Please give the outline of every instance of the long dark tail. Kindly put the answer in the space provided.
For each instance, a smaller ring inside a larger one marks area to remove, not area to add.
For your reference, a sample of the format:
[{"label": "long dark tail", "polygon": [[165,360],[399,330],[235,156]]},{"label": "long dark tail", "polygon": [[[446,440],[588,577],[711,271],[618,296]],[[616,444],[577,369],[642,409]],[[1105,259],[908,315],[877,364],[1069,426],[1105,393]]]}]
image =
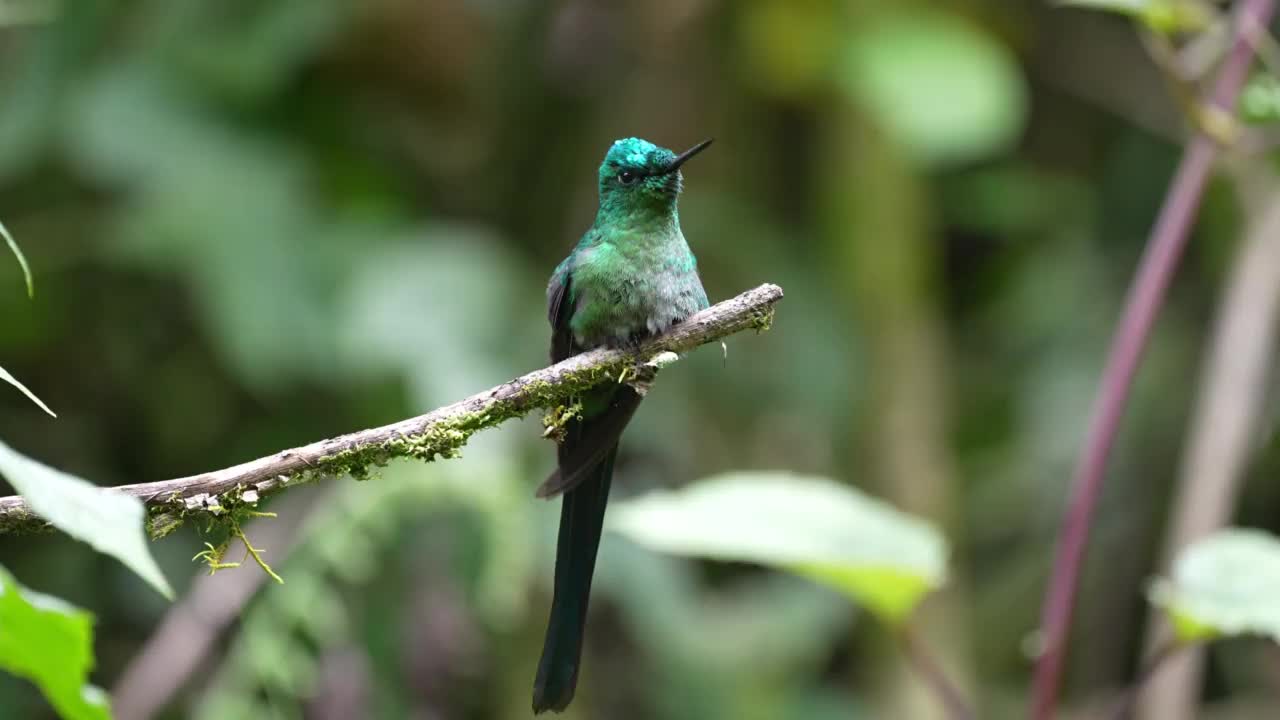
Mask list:
[{"label": "long dark tail", "polygon": [[573,698],[579,671],[590,590],[612,477],[617,447],[615,443],[595,467],[586,473],[582,481],[563,495],[555,568],[553,601],[543,650],[534,685],[533,708],[535,713],[564,710]]}]

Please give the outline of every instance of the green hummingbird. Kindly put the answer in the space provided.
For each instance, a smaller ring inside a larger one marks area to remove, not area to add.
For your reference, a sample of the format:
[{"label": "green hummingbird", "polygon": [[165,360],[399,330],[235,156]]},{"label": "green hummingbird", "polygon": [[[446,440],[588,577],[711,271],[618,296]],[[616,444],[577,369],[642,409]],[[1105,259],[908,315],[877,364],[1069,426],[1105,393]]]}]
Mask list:
[{"label": "green hummingbird", "polygon": [[[677,201],[682,188],[681,165],[712,143],[709,139],[678,155],[637,137],[617,140],[607,152],[598,172],[599,206],[594,223],[552,275],[547,290],[549,320],[552,327],[551,360],[556,362],[597,347],[632,346],[671,327],[709,305],[692,253],[679,226]],[[564,710],[573,698],[580,666],[589,594],[620,435],[639,405],[642,396],[629,385],[608,384],[581,396],[581,418],[568,422],[558,448],[558,467],[536,492],[540,498],[563,494],[555,567],[553,598],[545,641],[534,684],[533,712]]]}]

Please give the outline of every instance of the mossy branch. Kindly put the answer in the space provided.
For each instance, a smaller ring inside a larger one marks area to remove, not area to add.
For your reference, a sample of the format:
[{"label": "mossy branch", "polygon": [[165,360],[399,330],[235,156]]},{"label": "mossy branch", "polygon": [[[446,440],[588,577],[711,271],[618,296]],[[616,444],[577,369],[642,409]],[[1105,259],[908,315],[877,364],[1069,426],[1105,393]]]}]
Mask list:
[{"label": "mossy branch", "polygon": [[[784,296],[781,287],[767,283],[707,309],[634,350],[599,350],[587,352],[417,417],[324,440],[217,471],[177,479],[120,486],[103,491],[127,493],[143,500],[149,511],[148,532],[154,539],[169,533],[194,516],[234,513],[286,488],[323,477],[350,474],[358,478],[396,457],[410,457],[428,461],[456,457],[471,435],[537,409],[556,408],[584,390],[625,376],[637,379],[630,382],[646,382],[657,369],[648,362],[662,353],[684,352],[747,329],[767,330],[771,322],[774,304]],[[21,496],[0,497],[0,534],[44,530],[48,525],[30,510]]]}]

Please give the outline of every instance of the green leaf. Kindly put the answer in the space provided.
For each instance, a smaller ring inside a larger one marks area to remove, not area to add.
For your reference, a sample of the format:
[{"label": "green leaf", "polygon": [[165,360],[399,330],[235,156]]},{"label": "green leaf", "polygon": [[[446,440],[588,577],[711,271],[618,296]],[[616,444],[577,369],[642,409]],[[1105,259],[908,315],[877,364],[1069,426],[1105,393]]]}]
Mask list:
[{"label": "green leaf", "polygon": [[34,287],[33,278],[28,264],[24,256],[16,242],[8,232],[3,223],[0,223],[0,237],[4,238],[9,247],[16,257],[23,273],[29,298],[34,296]]},{"label": "green leaf", "polygon": [[57,598],[37,593],[22,587],[4,568],[0,566],[0,667],[37,685],[61,717],[70,720],[108,720],[111,716],[106,696],[99,688],[84,684],[94,663],[92,648],[92,617],[88,612],[72,606]]},{"label": "green leaf", "polygon": [[1239,112],[1244,120],[1251,123],[1273,123],[1280,119],[1280,80],[1270,73],[1260,72],[1252,75],[1243,89],[1238,102]]},{"label": "green leaf", "polygon": [[1171,579],[1158,579],[1152,583],[1149,593],[1150,601],[1163,609],[1170,617],[1179,641],[1192,642],[1221,636],[1262,635],[1280,641],[1280,540],[1264,531],[1228,527],[1189,545],[1176,557]]},{"label": "green leaf", "polygon": [[933,11],[896,12],[879,22],[868,23],[852,36],[845,48],[839,78],[845,90],[920,161],[937,164],[965,162],[1012,147],[1022,132],[1028,105],[1026,85],[1013,54],[985,31],[949,14]]},{"label": "green leaf", "polygon": [[647,546],[665,552],[726,560],[752,562],[784,568],[838,588],[889,624],[899,624],[907,618],[923,597],[945,581],[947,549],[943,537],[933,526],[844,485],[827,479],[780,473],[743,473],[721,475],[678,491],[653,493],[617,504],[610,514],[610,527]]},{"label": "green leaf", "polygon": [[1218,15],[1217,11],[1204,0],[1058,0],[1059,5],[1086,8],[1126,15],[1142,22],[1154,31],[1167,34],[1199,32],[1209,27]]},{"label": "green leaf", "polygon": [[51,416],[57,417],[55,413],[42,401],[19,381],[2,367],[0,367],[0,379],[7,382],[15,387],[29,398],[33,402]]},{"label": "green leaf", "polygon": [[33,511],[64,532],[119,560],[168,599],[174,594],[151,554],[144,533],[144,506],[137,498],[98,487],[82,479],[44,465],[19,454],[0,441],[0,472],[29,503]]}]

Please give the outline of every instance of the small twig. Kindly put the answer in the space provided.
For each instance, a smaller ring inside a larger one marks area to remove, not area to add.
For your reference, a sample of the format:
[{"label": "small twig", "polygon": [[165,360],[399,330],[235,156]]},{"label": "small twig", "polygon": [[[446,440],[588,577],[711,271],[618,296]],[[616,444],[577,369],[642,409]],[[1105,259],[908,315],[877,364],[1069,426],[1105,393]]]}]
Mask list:
[{"label": "small twig", "polygon": [[[1183,249],[1219,148],[1212,137],[1202,130],[1194,135],[1181,161],[1149,239],[1113,342],[1084,445],[1080,454],[1042,614],[1043,648],[1036,665],[1030,715],[1035,720],[1049,720],[1054,714],[1079,575],[1093,514],[1102,491],[1107,460],[1119,427],[1138,365]],[[1273,0],[1243,0],[1235,19],[1236,31],[1232,46],[1215,83],[1211,106],[1220,112],[1231,113],[1252,62],[1250,35],[1240,28],[1266,27],[1273,10]]]},{"label": "small twig", "polygon": [[1157,672],[1167,660],[1191,645],[1174,641],[1170,641],[1151,654],[1143,664],[1133,682],[1125,691],[1120,699],[1114,712],[1111,716],[1112,720],[1128,720],[1131,715],[1142,690],[1146,684]]},{"label": "small twig", "polygon": [[934,692],[950,720],[974,720],[976,715],[956,685],[950,679],[909,626],[904,626],[898,633],[897,637],[905,655],[921,677]]},{"label": "small twig", "polygon": [[[284,580],[269,566],[261,556],[260,553],[265,552],[265,548],[254,548],[247,536],[239,525],[236,525],[233,530],[234,536],[239,538],[245,547],[247,556],[251,556],[264,572],[279,584],[284,584]],[[274,517],[275,513],[259,513],[258,516],[263,517]]]},{"label": "small twig", "polygon": [[[767,283],[706,309],[633,350],[593,350],[521,377],[448,406],[396,423],[335,437],[217,471],[165,481],[120,486],[105,491],[121,492],[143,499],[154,517],[164,516],[164,532],[177,527],[191,513],[233,504],[242,494],[256,493],[256,500],[275,494],[304,477],[355,473],[399,456],[426,459],[455,456],[470,435],[541,408],[556,407],[586,388],[612,381],[626,368],[633,368],[664,352],[682,353],[746,329],[767,329],[775,304],[784,296],[781,287]],[[43,530],[46,524],[29,509],[22,497],[0,497],[0,534]]]}]

